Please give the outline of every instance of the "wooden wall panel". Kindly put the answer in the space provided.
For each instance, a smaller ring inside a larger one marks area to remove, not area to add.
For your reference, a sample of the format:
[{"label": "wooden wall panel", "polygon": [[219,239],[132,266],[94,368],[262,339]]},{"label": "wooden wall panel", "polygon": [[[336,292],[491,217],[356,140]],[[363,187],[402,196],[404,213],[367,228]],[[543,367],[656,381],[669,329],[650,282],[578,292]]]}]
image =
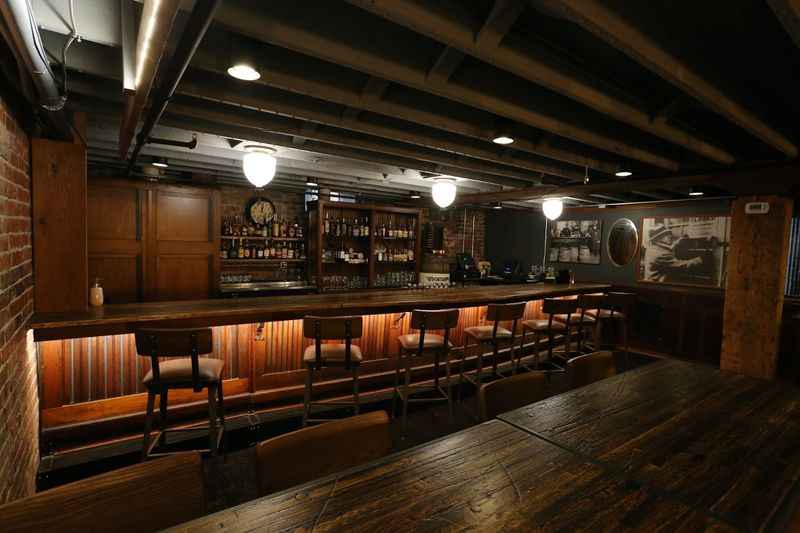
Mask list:
[{"label": "wooden wall panel", "polygon": [[160,241],[177,241],[208,242],[212,236],[212,203],[210,197],[206,194],[198,194],[190,192],[165,192],[157,191],[156,208],[157,212],[156,231],[156,238]]},{"label": "wooden wall panel", "polygon": [[[792,218],[793,200],[768,195],[767,197],[741,197],[734,201],[732,211],[731,243],[728,258],[728,272],[725,296],[721,368],[757,377],[770,379],[776,376],[784,297],[789,241],[789,232]],[[769,213],[760,215],[749,215],[745,213],[745,204],[755,201],[768,202],[770,206]]]},{"label": "wooden wall panel", "polygon": [[37,312],[77,311],[86,309],[88,305],[87,227],[86,211],[87,195],[86,166],[86,149],[84,145],[43,139],[31,139],[32,169],[33,250],[34,258],[34,304]]},{"label": "wooden wall panel", "polygon": [[139,189],[131,184],[124,186],[117,182],[112,186],[97,180],[91,180],[89,184],[87,209],[88,235],[89,240],[139,240],[140,232],[140,212]]},{"label": "wooden wall panel", "polygon": [[156,259],[156,271],[155,275],[157,295],[158,300],[174,300],[203,299],[209,297],[209,288],[212,283],[213,269],[213,263],[208,254],[196,255],[183,254],[179,255],[172,255],[160,254]]}]

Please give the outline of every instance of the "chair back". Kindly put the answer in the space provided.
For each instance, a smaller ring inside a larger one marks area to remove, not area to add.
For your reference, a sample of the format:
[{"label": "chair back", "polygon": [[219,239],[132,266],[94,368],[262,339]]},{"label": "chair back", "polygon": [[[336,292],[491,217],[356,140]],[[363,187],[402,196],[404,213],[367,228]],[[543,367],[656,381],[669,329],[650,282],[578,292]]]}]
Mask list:
[{"label": "chair back", "polygon": [[570,298],[572,299],[544,299],[542,305],[542,312],[549,315],[558,314],[565,314],[569,315],[576,314],[578,307],[578,299]]},{"label": "chair back", "polygon": [[444,345],[443,349],[447,354],[450,329],[457,326],[459,315],[459,309],[445,309],[443,310],[413,310],[411,317],[411,328],[419,330],[419,338],[418,353],[422,355],[425,344],[425,335],[428,330],[443,330]]},{"label": "chair back", "polygon": [[506,321],[517,320],[523,317],[526,304],[526,302],[515,302],[517,303],[501,304],[489,304],[487,307],[487,320],[492,321]]},{"label": "chair back", "polygon": [[212,328],[143,328],[135,331],[135,339],[138,355],[151,358],[151,364],[153,376],[153,382],[156,386],[160,380],[159,357],[191,357],[192,363],[192,384],[195,391],[201,390],[199,376],[199,355],[211,353],[213,349]]},{"label": "chair back", "polygon": [[345,368],[349,369],[351,365],[351,351],[352,339],[361,337],[363,329],[363,319],[359,316],[340,316],[330,317],[306,316],[303,320],[303,337],[314,339],[315,343],[315,368],[322,368],[322,340],[345,340]]},{"label": "chair back", "polygon": [[159,531],[194,519],[206,514],[204,495],[204,480],[200,455],[187,453],[170,456],[137,464],[50,489],[0,506],[0,529],[6,533],[17,532],[107,531],[126,532]]},{"label": "chair back", "polygon": [[545,372],[533,371],[497,380],[481,386],[478,393],[480,417],[484,421],[495,417],[500,414],[545,399],[548,395],[547,380]]},{"label": "chair back", "polygon": [[605,307],[610,310],[612,318],[616,312],[623,312],[629,318],[636,301],[636,293],[616,292],[609,292],[606,296],[604,306]]},{"label": "chair back", "polygon": [[600,351],[570,359],[567,363],[567,368],[568,380],[571,388],[578,388],[609,377],[616,375],[616,367],[612,351]]},{"label": "chair back", "polygon": [[278,491],[377,459],[391,453],[392,447],[388,415],[383,410],[369,413],[302,429],[261,442],[257,447],[257,472],[261,496]]}]

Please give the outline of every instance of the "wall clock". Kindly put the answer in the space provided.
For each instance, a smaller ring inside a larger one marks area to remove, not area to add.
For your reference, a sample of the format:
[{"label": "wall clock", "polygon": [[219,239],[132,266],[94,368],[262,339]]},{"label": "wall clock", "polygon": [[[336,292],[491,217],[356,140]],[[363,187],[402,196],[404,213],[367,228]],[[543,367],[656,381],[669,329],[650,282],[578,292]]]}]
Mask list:
[{"label": "wall clock", "polygon": [[269,199],[262,197],[253,197],[248,203],[245,209],[245,214],[254,224],[261,225],[267,224],[273,220],[276,214],[276,210],[274,205]]}]

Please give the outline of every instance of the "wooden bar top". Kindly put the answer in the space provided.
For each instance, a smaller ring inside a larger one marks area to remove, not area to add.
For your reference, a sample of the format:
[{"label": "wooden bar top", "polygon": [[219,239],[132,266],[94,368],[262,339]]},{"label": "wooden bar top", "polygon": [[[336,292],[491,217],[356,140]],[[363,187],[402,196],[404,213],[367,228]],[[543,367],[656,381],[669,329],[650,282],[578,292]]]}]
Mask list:
[{"label": "wooden bar top", "polygon": [[176,526],[173,531],[395,531],[787,531],[796,509],[800,466],[799,390],[794,386],[749,378],[690,362],[664,360],[530,405],[483,424],[367,464]]},{"label": "wooden bar top", "polygon": [[251,323],[266,321],[296,319],[309,314],[376,314],[407,311],[417,308],[441,308],[483,305],[494,302],[506,303],[609,290],[610,285],[593,283],[570,284],[520,284],[516,285],[455,287],[446,289],[368,290],[354,292],[244,298],[139,303],[108,305],[79,312],[57,313],[35,313],[28,327],[33,328],[36,341],[133,332],[134,328],[146,325],[193,326],[208,326]]}]

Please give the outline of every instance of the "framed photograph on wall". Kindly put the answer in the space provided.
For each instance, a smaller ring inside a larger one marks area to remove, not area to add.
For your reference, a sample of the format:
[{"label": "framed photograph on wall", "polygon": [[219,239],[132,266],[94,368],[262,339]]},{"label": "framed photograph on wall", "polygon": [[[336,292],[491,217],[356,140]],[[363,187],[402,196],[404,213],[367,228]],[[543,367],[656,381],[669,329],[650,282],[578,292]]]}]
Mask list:
[{"label": "framed photograph on wall", "polygon": [[548,258],[549,262],[565,263],[600,264],[601,243],[602,235],[602,221],[596,220],[559,220],[549,223],[548,230]]},{"label": "framed photograph on wall", "polygon": [[727,255],[730,239],[730,216],[685,216],[681,217],[642,217],[641,246],[638,273],[638,280],[644,282],[712,287],[723,287],[725,282]]}]

